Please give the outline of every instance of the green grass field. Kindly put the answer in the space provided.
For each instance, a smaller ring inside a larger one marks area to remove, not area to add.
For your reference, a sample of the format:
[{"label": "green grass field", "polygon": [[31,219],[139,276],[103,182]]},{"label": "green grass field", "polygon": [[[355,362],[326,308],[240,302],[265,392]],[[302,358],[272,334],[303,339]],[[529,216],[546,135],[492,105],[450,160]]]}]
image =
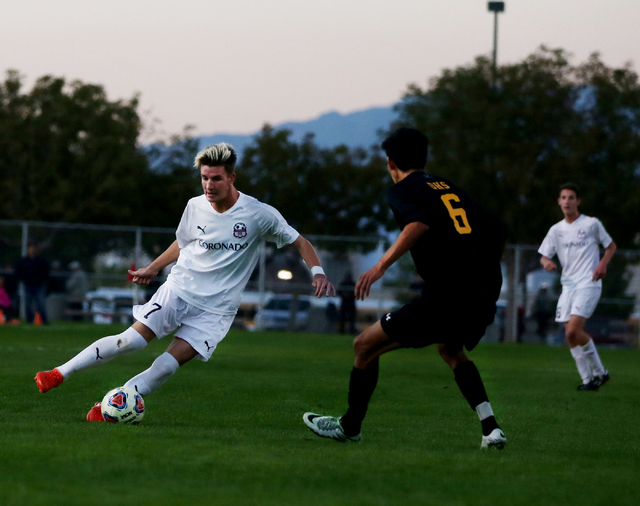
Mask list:
[{"label": "green grass field", "polygon": [[433,348],[397,351],[382,358],[380,380],[363,427],[363,442],[354,445],[314,437],[300,419],[305,410],[338,415],[344,413],[352,358],[351,339],[341,336],[277,333],[253,333],[232,330],[208,363],[192,361],[147,400],[145,420],[136,427],[84,422],[86,411],[108,391],[147,367],[168,346],[168,339],[101,367],[80,372],[58,388],[41,395],[32,380],[35,372],[59,365],[100,336],[119,332],[123,327],[61,324],[44,327],[0,327],[0,454],[0,505],[90,505],[99,504],[174,505],[390,505],[397,504],[472,505],[636,505],[640,494],[640,351],[625,349],[601,349],[601,356],[613,379],[598,392],[577,392],[578,376],[568,349],[537,346],[481,344],[471,355],[482,373],[492,406],[510,442],[504,451],[481,452],[479,422],[460,394],[451,373]]}]

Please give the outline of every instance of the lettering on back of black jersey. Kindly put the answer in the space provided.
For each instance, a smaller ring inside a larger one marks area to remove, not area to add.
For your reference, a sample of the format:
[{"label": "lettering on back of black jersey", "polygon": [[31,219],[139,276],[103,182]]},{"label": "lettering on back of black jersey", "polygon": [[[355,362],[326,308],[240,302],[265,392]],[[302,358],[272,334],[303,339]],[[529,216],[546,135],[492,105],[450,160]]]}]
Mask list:
[{"label": "lettering on back of black jersey", "polygon": [[441,190],[450,189],[450,188],[445,182],[441,181],[437,182],[427,182],[428,185],[432,188],[437,190]]}]

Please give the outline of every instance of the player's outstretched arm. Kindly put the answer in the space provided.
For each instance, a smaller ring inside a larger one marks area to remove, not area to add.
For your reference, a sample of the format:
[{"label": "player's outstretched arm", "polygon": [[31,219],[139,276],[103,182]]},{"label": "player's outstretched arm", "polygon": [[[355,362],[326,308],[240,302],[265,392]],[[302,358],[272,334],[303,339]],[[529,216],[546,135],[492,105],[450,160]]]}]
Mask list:
[{"label": "player's outstretched arm", "polygon": [[386,270],[411,248],[416,242],[420,236],[427,232],[429,228],[426,224],[419,222],[412,222],[404,227],[402,232],[394,243],[372,269],[368,270],[359,277],[355,287],[355,295],[357,300],[364,300],[370,293],[370,288],[373,283],[382,277]]},{"label": "player's outstretched arm", "polygon": [[[312,271],[314,267],[319,267],[321,270],[321,264],[314,247],[310,242],[300,235],[292,244],[298,251],[305,262]],[[325,274],[317,273],[313,275],[313,280],[312,285],[315,289],[315,294],[317,297],[328,296],[335,296],[336,292],[334,286],[328,280]]]},{"label": "player's outstretched arm", "polygon": [[552,271],[557,270],[557,266],[552,260],[545,256],[541,256],[540,262],[543,267],[547,272],[551,272]]},{"label": "player's outstretched arm", "polygon": [[127,272],[133,277],[132,281],[139,285],[147,285],[164,267],[178,260],[180,249],[176,240],[160,255],[148,266],[134,271],[130,270]]},{"label": "player's outstretched arm", "polygon": [[592,279],[593,281],[597,281],[604,278],[607,272],[607,266],[618,246],[612,241],[606,249],[604,254],[602,258],[594,271]]}]

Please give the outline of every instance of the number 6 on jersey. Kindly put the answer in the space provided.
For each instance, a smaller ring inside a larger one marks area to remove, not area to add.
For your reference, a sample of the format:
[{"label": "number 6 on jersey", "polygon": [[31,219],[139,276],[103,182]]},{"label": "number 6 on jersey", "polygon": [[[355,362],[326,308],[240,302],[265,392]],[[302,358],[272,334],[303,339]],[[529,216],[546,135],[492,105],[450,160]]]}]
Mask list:
[{"label": "number 6 on jersey", "polygon": [[[458,196],[452,193],[441,195],[441,199],[446,207],[458,233],[461,234],[469,234],[472,230],[467,218],[466,211],[462,208],[455,208],[451,205],[451,201],[460,202],[460,200]],[[460,217],[462,224],[458,221],[457,217]]]}]

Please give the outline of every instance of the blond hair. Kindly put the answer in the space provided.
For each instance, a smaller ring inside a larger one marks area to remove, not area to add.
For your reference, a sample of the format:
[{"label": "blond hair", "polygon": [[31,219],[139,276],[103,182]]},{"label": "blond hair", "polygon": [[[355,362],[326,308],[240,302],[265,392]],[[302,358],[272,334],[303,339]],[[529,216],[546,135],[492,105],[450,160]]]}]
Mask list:
[{"label": "blond hair", "polygon": [[202,166],[207,166],[211,167],[224,166],[226,172],[230,174],[234,172],[237,156],[235,149],[229,143],[222,143],[211,145],[203,149],[195,156],[194,167],[199,168]]}]

